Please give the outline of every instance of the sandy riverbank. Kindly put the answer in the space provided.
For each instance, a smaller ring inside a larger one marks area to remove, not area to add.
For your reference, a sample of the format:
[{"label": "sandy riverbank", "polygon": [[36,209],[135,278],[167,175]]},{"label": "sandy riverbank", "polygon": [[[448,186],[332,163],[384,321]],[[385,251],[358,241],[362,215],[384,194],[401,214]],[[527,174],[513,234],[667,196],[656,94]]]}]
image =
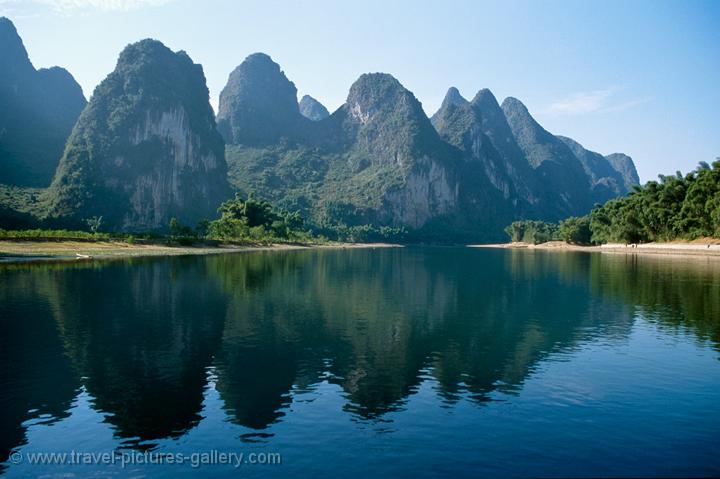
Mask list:
[{"label": "sandy riverbank", "polygon": [[517,242],[500,244],[468,245],[470,247],[483,248],[523,249],[534,250],[557,251],[576,251],[631,254],[647,254],[715,256],[720,257],[720,240],[712,239],[705,239],[689,242],[650,243],[633,245],[617,244],[606,244],[599,246],[583,246],[573,245],[560,241],[554,241],[537,245],[526,243]]},{"label": "sandy riverbank", "polygon": [[69,261],[154,256],[200,255],[275,250],[324,249],[379,248],[400,247],[400,245],[384,243],[349,243],[303,244],[235,245],[205,246],[170,246],[151,244],[134,244],[110,241],[94,242],[62,241],[0,241],[0,263],[10,263],[34,261]]}]

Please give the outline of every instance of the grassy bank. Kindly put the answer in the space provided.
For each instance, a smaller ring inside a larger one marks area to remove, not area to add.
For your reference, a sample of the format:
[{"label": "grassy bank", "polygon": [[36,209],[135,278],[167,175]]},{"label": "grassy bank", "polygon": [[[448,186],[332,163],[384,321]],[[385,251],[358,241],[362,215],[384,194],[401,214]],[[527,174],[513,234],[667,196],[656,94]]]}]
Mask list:
[{"label": "grassy bank", "polygon": [[68,239],[18,240],[5,238],[0,243],[0,263],[9,263],[33,261],[70,261],[150,256],[202,255],[256,251],[305,249],[312,248],[334,248],[338,249],[355,248],[395,247],[399,245],[384,243],[362,243],[322,242],[294,243],[248,242],[217,242],[213,244],[204,242],[197,242],[193,244],[164,244],[160,242],[129,243],[121,240],[98,239],[92,240],[85,239],[81,240]]}]

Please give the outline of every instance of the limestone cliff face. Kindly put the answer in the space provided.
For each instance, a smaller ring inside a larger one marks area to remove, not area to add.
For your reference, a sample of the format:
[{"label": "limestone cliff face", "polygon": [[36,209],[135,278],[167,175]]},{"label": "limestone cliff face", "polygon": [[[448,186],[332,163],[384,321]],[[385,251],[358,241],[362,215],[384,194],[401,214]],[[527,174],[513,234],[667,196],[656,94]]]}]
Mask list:
[{"label": "limestone cliff face", "polygon": [[214,217],[216,208],[229,195],[222,139],[216,129],[202,70],[183,52],[174,53],[156,40],[143,40],[126,48],[120,56],[117,67],[97,88],[88,106],[79,119],[48,195],[52,216],[75,224],[89,217],[102,215],[106,228],[130,231],[166,229],[170,219],[176,217],[182,224],[193,225],[201,219]]},{"label": "limestone cliff face", "polygon": [[361,154],[366,154],[373,164],[395,164],[399,166],[409,166],[414,156],[428,145],[437,146],[441,141],[424,113],[418,100],[391,75],[379,73],[363,74],[351,87],[345,104],[341,109],[346,113],[344,127],[353,148]]},{"label": "limestone cliff face", "polygon": [[[257,54],[249,57],[231,75],[221,105],[221,119],[232,134],[223,133],[230,143],[227,149],[232,174],[240,189],[264,196],[289,209],[298,209],[325,222],[353,225],[370,223],[383,226],[403,226],[420,230],[431,220],[456,211],[459,196],[458,175],[452,166],[459,161],[459,151],[442,141],[422,109],[420,102],[391,75],[379,73],[364,74],[351,86],[345,104],[328,117],[312,121],[299,114],[293,85],[267,56]],[[257,109],[264,109],[264,114],[252,115]],[[269,148],[267,143],[272,138],[275,142]],[[287,145],[286,149],[277,147],[278,143]]]},{"label": "limestone cliff face", "polygon": [[439,111],[429,120],[417,98],[390,74],[365,73],[351,86],[345,103],[328,117],[311,121],[298,112],[295,86],[266,55],[252,55],[230,75],[220,115],[229,128],[227,151],[231,181],[240,191],[252,192],[289,210],[300,210],[314,225],[356,226],[363,225],[407,227],[412,237],[425,241],[500,241],[506,238],[502,229],[516,219],[560,220],[570,216],[587,214],[596,201],[621,193],[632,181],[632,162],[620,157],[604,158],[553,135],[541,127],[521,102],[509,97],[500,106],[490,90],[480,90],[470,102],[455,88],[450,88]]},{"label": "limestone cliff face", "polygon": [[457,152],[443,142],[424,113],[418,100],[394,78],[387,74],[376,73],[362,75],[351,87],[347,100],[341,111],[345,114],[343,128],[348,138],[351,155],[363,158],[366,164],[371,165],[369,172],[362,172],[367,176],[385,175],[388,180],[394,177],[396,181],[382,182],[367,185],[378,189],[374,194],[383,196],[383,207],[378,210],[377,216],[383,223],[420,229],[431,219],[451,213],[457,204],[460,189],[452,166],[457,160]]},{"label": "limestone cliff face", "polygon": [[541,199],[539,210],[543,218],[556,220],[588,213],[595,202],[592,193],[592,184],[581,163],[568,146],[561,140],[547,131],[532,117],[524,104],[515,98],[509,97],[504,100],[501,106],[516,142],[527,161],[534,171],[534,175],[537,179],[538,195]]},{"label": "limestone cliff face", "polygon": [[440,109],[432,118],[433,125],[444,140],[456,146],[467,154],[467,161],[473,161],[481,164],[485,176],[493,187],[502,195],[504,201],[511,202],[519,215],[524,215],[532,211],[532,206],[538,201],[534,191],[533,177],[520,149],[515,142],[510,128],[500,107],[492,93],[488,89],[480,90],[471,102],[464,99],[455,88],[450,88]]},{"label": "limestone cliff face", "polygon": [[416,164],[405,178],[402,186],[387,193],[385,199],[386,210],[381,211],[380,217],[384,218],[386,222],[395,226],[405,226],[417,229],[421,228],[434,218],[452,213],[457,206],[459,195],[459,184],[457,180],[447,168],[431,158],[424,156],[415,160]]},{"label": "limestone cliff face", "polygon": [[592,205],[624,194],[635,179],[619,170],[630,171],[627,161],[617,160],[618,168],[614,167],[610,160],[597,153],[587,150],[570,138],[552,135],[539,125],[520,101],[513,98],[505,99],[502,108],[488,89],[480,90],[472,101],[466,101],[455,88],[451,88],[437,113],[432,118],[432,122],[444,140],[456,146],[467,154],[468,160],[482,165],[482,174],[512,208],[515,218],[539,218],[555,220],[587,213]]},{"label": "limestone cliff face", "polygon": [[[222,190],[222,183],[215,181],[195,181],[195,174],[224,171],[224,159],[220,153],[202,149],[202,137],[192,131],[186,111],[182,108],[178,107],[168,111],[148,111],[144,122],[138,125],[131,143],[135,149],[159,141],[165,154],[152,168],[139,174],[129,183],[116,183],[128,195],[130,208],[123,219],[122,229],[130,230],[145,229],[157,229],[166,226],[170,217],[175,216],[191,223],[198,220],[183,215],[184,210],[194,211],[197,201],[201,204],[216,196],[215,188]],[[126,158],[121,155],[114,158],[113,164],[123,168]],[[110,185],[118,180],[109,180]],[[209,210],[208,218],[214,211]]]}]

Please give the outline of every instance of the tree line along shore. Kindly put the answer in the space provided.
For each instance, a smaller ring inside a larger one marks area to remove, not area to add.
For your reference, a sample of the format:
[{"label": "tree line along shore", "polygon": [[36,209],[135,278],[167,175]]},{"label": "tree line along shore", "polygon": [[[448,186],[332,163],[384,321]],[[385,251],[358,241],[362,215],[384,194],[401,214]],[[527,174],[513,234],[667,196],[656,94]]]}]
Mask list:
[{"label": "tree line along shore", "polygon": [[[554,241],[562,241],[577,246],[610,245],[644,249],[658,248],[657,244],[664,244],[675,249],[711,249],[720,239],[720,158],[711,165],[701,161],[697,169],[685,175],[679,172],[672,176],[659,175],[659,181],[649,181],[645,185],[634,187],[628,195],[596,205],[587,216],[568,218],[557,223],[543,221],[527,220],[513,222],[505,230],[512,242],[538,245]],[[648,243],[657,245],[649,248]]]},{"label": "tree line along shore", "polygon": [[[720,159],[711,165],[701,162],[697,169],[685,175],[664,176],[634,188],[628,195],[596,205],[587,216],[571,217],[556,223],[537,220],[515,221],[505,228],[511,242],[503,245],[485,245],[518,248],[568,250],[717,255],[720,249]],[[267,248],[273,245],[302,246],[382,242],[383,238],[393,235],[370,226],[349,228],[342,235],[343,241],[334,243],[318,231],[307,228],[300,214],[276,209],[267,201],[236,195],[234,199],[224,202],[218,210],[220,218],[210,221],[202,221],[194,227],[183,225],[173,218],[168,226],[169,233],[114,233],[102,231],[102,217],[87,218],[87,231],[47,230],[0,230],[0,257],[14,257],[18,255],[51,254],[59,248],[37,243],[60,242],[67,246],[59,251],[92,250],[102,253],[111,250],[116,254],[173,254],[219,252],[241,248]],[[402,229],[393,229],[394,236],[402,244]],[[89,243],[97,243],[96,247],[88,247]]]}]

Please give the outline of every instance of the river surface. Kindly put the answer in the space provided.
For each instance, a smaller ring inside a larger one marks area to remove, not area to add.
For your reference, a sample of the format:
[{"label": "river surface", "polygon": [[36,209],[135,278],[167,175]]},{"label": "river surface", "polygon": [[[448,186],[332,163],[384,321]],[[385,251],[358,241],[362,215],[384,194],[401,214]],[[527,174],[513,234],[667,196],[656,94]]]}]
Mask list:
[{"label": "river surface", "polygon": [[312,250],[50,264],[0,265],[0,473],[10,477],[256,477],[619,476],[720,476],[720,259],[561,252],[408,247],[394,249]]}]

